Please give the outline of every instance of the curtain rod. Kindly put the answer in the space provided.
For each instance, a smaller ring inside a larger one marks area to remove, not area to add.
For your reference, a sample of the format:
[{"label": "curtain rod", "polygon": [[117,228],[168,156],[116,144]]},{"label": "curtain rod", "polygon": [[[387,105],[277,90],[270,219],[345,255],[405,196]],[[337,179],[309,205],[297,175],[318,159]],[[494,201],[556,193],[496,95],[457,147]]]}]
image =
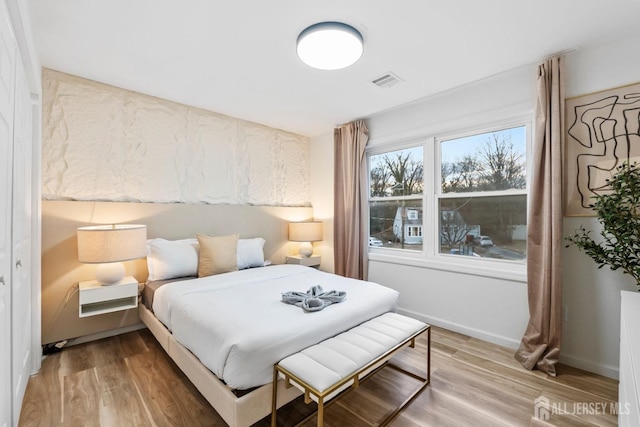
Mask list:
[{"label": "curtain rod", "polygon": [[563,50],[557,52],[547,56],[542,59],[541,60],[541,61],[545,61],[557,56],[560,56],[577,51],[581,48],[579,46],[577,47],[571,48]]}]

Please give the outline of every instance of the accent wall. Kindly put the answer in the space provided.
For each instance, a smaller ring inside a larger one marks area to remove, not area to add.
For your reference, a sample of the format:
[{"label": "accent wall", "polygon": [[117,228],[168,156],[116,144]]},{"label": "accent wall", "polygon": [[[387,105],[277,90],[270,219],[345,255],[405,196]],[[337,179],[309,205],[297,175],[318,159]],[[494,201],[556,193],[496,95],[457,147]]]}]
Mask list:
[{"label": "accent wall", "polygon": [[48,69],[43,69],[43,200],[115,201],[283,206],[309,206],[309,141],[306,137],[196,108],[122,89]]}]

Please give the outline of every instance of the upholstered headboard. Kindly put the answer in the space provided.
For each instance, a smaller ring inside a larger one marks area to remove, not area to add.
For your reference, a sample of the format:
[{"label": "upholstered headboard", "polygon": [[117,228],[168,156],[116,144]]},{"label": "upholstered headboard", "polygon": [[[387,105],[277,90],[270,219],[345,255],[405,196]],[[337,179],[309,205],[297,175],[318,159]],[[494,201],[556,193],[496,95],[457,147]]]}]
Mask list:
[{"label": "upholstered headboard", "polygon": [[[75,290],[79,281],[91,280],[95,277],[94,266],[80,264],[77,259],[76,229],[81,226],[96,224],[137,223],[146,225],[148,238],[161,237],[168,239],[194,238],[196,233],[219,235],[238,233],[241,238],[261,237],[266,240],[264,249],[265,257],[275,263],[283,263],[286,256],[296,251],[297,247],[287,240],[287,222],[304,220],[313,218],[312,207],[286,207],[219,205],[57,201],[43,201],[42,209],[42,343],[49,343],[139,323],[137,311],[129,310],[85,318],[78,318],[78,296]],[[128,275],[133,275],[142,283],[147,277],[146,261],[142,259],[125,263]]]}]

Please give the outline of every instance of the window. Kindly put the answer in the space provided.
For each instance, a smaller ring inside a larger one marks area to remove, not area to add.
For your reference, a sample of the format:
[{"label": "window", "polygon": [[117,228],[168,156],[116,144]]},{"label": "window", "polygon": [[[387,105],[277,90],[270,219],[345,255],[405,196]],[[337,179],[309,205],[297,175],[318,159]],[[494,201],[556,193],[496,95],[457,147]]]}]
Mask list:
[{"label": "window", "polygon": [[435,140],[439,153],[440,186],[436,194],[440,232],[439,253],[457,254],[498,259],[521,260],[525,259],[527,202],[526,183],[526,126],[522,126],[457,138]]},{"label": "window", "polygon": [[[423,175],[424,151],[421,146],[369,156],[369,185],[370,245],[412,250],[417,251],[422,249],[423,242],[422,223],[424,184]],[[371,244],[380,241],[384,244]]]},{"label": "window", "polygon": [[430,138],[406,148],[369,154],[369,206],[370,246],[416,252],[425,256],[452,259],[451,255],[467,256],[476,259],[508,260],[522,264],[526,256],[527,184],[526,162],[528,123],[515,126],[498,126],[486,131],[441,137]]}]

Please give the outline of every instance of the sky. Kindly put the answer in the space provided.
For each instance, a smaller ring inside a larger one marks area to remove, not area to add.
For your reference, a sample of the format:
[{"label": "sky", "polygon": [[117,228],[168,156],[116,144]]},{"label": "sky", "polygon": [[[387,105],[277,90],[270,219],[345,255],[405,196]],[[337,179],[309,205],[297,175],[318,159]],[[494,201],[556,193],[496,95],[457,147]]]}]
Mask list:
[{"label": "sky", "polygon": [[466,155],[474,155],[479,148],[483,147],[487,137],[494,133],[497,133],[511,138],[515,151],[519,153],[524,159],[526,154],[526,127],[522,126],[495,132],[490,132],[446,141],[442,141],[442,161],[451,163],[456,161]]},{"label": "sky", "polygon": [[[525,126],[521,126],[494,132],[490,132],[466,137],[440,141],[442,149],[442,161],[451,163],[456,161],[468,154],[473,155],[483,146],[489,135],[497,133],[511,138],[515,151],[522,155],[524,160],[526,153],[526,130]],[[400,150],[401,154],[410,153],[417,160],[422,160],[423,147],[418,147]],[[384,156],[390,153],[382,153],[384,154],[371,156],[371,168],[375,167],[381,163]]]}]

